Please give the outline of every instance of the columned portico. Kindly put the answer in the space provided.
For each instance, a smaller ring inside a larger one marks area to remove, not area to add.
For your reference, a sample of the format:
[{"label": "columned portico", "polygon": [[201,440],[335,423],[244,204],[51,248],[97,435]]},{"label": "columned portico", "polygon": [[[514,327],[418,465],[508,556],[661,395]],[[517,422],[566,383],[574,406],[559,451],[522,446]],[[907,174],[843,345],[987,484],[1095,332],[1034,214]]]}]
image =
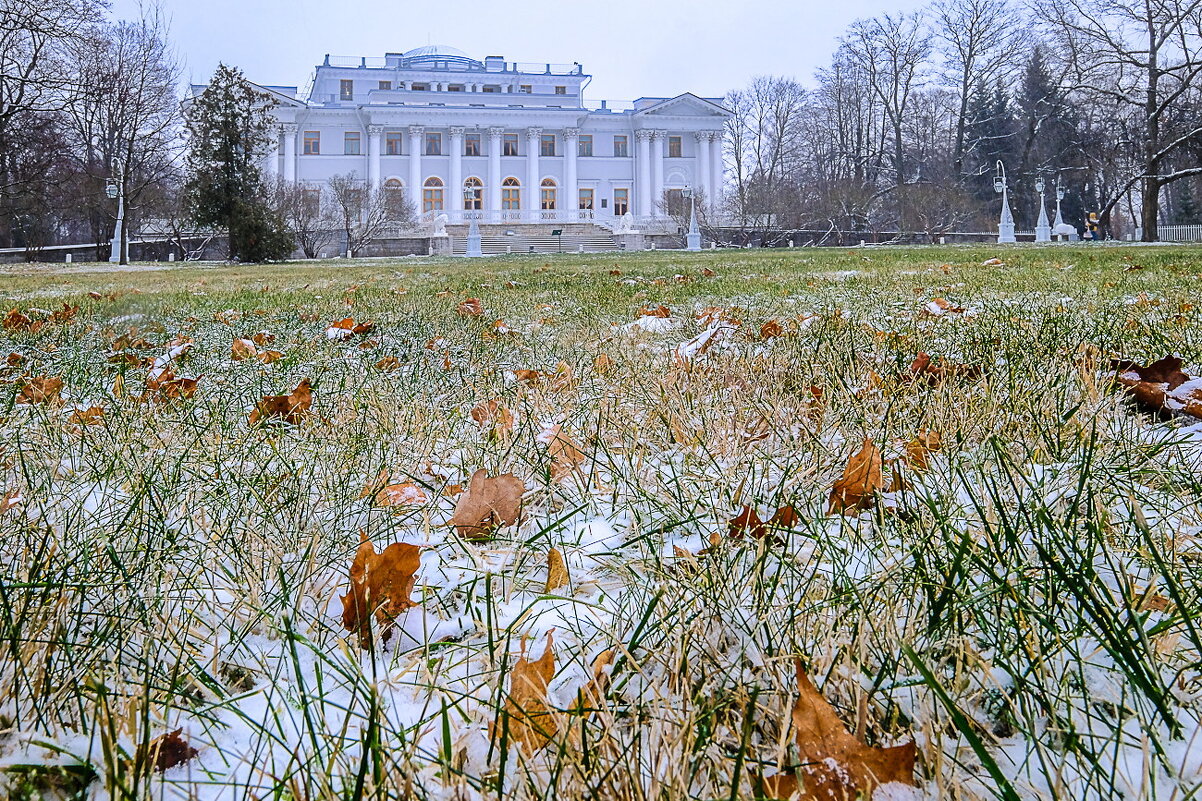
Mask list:
[{"label": "columned portico", "polygon": [[501,172],[501,156],[504,127],[489,127],[489,147],[488,152],[489,162],[487,192],[488,199],[487,204],[488,211],[500,212],[502,195],[501,188],[502,177]]},{"label": "columned portico", "polygon": [[709,131],[700,131],[695,133],[696,149],[698,156],[698,167],[695,182],[695,188],[701,192],[707,203],[711,200],[708,189],[712,180],[710,135]]},{"label": "columned portico", "polygon": [[284,177],[286,181],[293,182],[297,181],[297,139],[299,127],[296,123],[286,123],[281,125],[284,141]]},{"label": "columned portico", "polygon": [[711,138],[709,143],[711,150],[710,160],[711,174],[709,189],[711,208],[716,212],[721,211],[723,196],[724,159],[723,154],[723,131],[715,131],[711,133]]},{"label": "columned portico", "polygon": [[451,126],[450,131],[450,165],[447,191],[449,195],[446,200],[448,208],[457,211],[463,210],[463,185],[462,162],[464,143],[465,126]]},{"label": "columned portico", "polygon": [[381,182],[381,161],[382,139],[385,127],[377,125],[370,125],[368,129],[368,186],[373,189],[379,187]]},{"label": "columned portico", "polygon": [[638,177],[637,184],[638,194],[637,215],[642,216],[651,216],[653,212],[652,197],[651,140],[653,132],[649,130],[639,130],[635,133],[637,141],[637,155]]},{"label": "columned portico", "polygon": [[424,126],[409,126],[409,197],[418,213],[422,212],[421,204],[422,198],[422,154]]},{"label": "columned portico", "polygon": [[575,220],[579,218],[578,164],[577,164],[580,129],[576,128],[566,128],[563,132],[563,142],[565,163],[564,174],[564,183],[560,207],[569,220]]},{"label": "columned portico", "polygon": [[273,181],[279,173],[280,140],[281,132],[279,128],[275,128],[272,140],[265,157],[264,166],[264,173],[269,181]]},{"label": "columned portico", "polygon": [[540,220],[540,185],[541,181],[540,158],[540,152],[542,128],[532,127],[527,129],[527,175],[523,201],[523,205],[527,212],[524,217],[532,221]]},{"label": "columned portico", "polygon": [[652,171],[652,190],[651,215],[657,217],[662,215],[661,205],[663,201],[664,189],[664,166],[665,144],[667,132],[660,130],[653,132],[651,161]]}]

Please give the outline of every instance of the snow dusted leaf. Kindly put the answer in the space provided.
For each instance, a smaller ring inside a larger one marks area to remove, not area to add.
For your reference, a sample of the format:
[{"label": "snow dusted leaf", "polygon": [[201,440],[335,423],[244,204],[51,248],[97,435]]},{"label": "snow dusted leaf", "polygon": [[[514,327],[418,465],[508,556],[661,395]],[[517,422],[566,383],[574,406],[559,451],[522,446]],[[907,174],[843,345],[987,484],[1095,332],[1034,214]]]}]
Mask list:
[{"label": "snow dusted leaf", "polygon": [[103,424],[104,412],[103,407],[97,406],[93,406],[86,409],[77,409],[72,412],[68,419],[68,424],[75,425],[98,425]]},{"label": "snow dusted leaf", "polygon": [[759,336],[761,340],[767,340],[783,336],[786,331],[779,321],[771,318],[762,325],[759,332]]},{"label": "snow dusted leaf", "polygon": [[460,496],[452,516],[447,524],[455,528],[461,537],[468,539],[485,539],[491,537],[497,528],[514,525],[520,517],[522,498],[526,488],[522,481],[511,474],[489,477],[486,470],[480,469],[473,474],[467,491]]},{"label": "snow dusted leaf", "polygon": [[1144,382],[1154,384],[1165,384],[1168,390],[1174,389],[1191,380],[1190,376],[1182,370],[1183,362],[1180,358],[1169,356],[1143,367],[1134,361],[1112,359],[1112,368],[1119,371],[1118,381],[1126,385],[1132,385],[1138,382]]},{"label": "snow dusted leaf", "polygon": [[20,506],[23,502],[22,493],[18,490],[7,490],[0,498],[0,514],[3,514]]},{"label": "snow dusted leaf", "polygon": [[991,258],[991,259],[984,261],[981,266],[1004,266],[1004,261],[998,258]]},{"label": "snow dusted leaf", "polygon": [[514,417],[511,411],[498,400],[494,399],[479,404],[471,410],[470,415],[473,421],[477,423],[488,436],[497,439],[502,439],[509,436],[514,426]]},{"label": "snow dusted leaf", "polygon": [[481,317],[484,313],[484,308],[481,301],[476,298],[468,298],[457,305],[456,309],[456,313],[463,317],[476,318]]},{"label": "snow dusted leaf", "polygon": [[37,405],[60,406],[64,403],[61,393],[64,384],[62,379],[57,377],[39,376],[26,379],[22,385],[15,402],[21,405]]},{"label": "snow dusted leaf", "polygon": [[878,786],[894,782],[912,786],[916,783],[913,776],[917,751],[915,741],[889,748],[869,746],[847,730],[835,711],[813,684],[798,660],[795,665],[799,695],[793,707],[791,719],[799,757],[795,772],[765,777],[761,780],[763,796],[785,800],[799,793],[804,801],[871,801]]},{"label": "snow dusted leaf", "polygon": [[177,729],[153,739],[144,749],[140,748],[137,760],[139,764],[150,766],[157,772],[161,772],[184,763],[198,755],[198,751],[189,744],[181,735],[182,729]]},{"label": "snow dusted leaf", "polygon": [[171,368],[156,369],[152,370],[146,381],[146,390],[138,400],[144,402],[155,400],[161,402],[178,399],[189,399],[194,396],[198,388],[200,378],[178,377]]},{"label": "snow dusted leaf", "polygon": [[351,566],[349,592],[341,598],[343,609],[343,625],[347,630],[358,634],[361,647],[366,649],[372,646],[371,622],[374,617],[382,641],[386,642],[390,639],[396,618],[403,612],[417,605],[410,597],[421,562],[420,547],[408,544],[394,542],[378,554],[365,534],[360,532],[361,542]]},{"label": "snow dusted leaf", "polygon": [[374,506],[387,508],[392,507],[406,507],[421,506],[428,502],[428,497],[425,491],[418,485],[412,482],[390,483],[387,471],[383,471],[377,479],[366,487],[360,497],[372,496]]},{"label": "snow dusted leaf", "polygon": [[663,305],[655,306],[643,306],[639,311],[638,316],[643,317],[651,317],[667,319],[671,317],[671,310],[667,307]]},{"label": "snow dusted leaf", "polygon": [[544,592],[549,593],[553,592],[561,587],[568,586],[570,581],[569,573],[561,552],[555,548],[551,548],[548,554],[548,573],[545,585]]},{"label": "snow dusted leaf", "polygon": [[866,437],[860,451],[850,459],[841,477],[835,484],[829,499],[829,513],[848,514],[871,508],[875,502],[875,495],[884,489],[882,468],[883,464],[881,452],[873,443],[872,438]]},{"label": "snow dusted leaf", "polygon": [[392,372],[401,368],[401,363],[398,357],[391,355],[383,358],[376,363],[375,368],[383,372]]},{"label": "snow dusted leaf", "polygon": [[1202,379],[1192,377],[1182,369],[1183,361],[1176,357],[1165,357],[1147,366],[1143,366],[1127,360],[1111,360],[1112,368],[1119,371],[1114,380],[1124,387],[1138,409],[1143,412],[1156,415],[1162,419],[1171,419],[1176,413],[1202,419]]},{"label": "snow dusted leaf", "polygon": [[957,378],[974,379],[983,375],[980,367],[973,365],[953,364],[941,358],[935,360],[925,352],[920,352],[910,367],[911,376],[916,380],[923,379],[933,387],[950,378]]},{"label": "snow dusted leaf", "polygon": [[594,360],[593,366],[595,370],[599,375],[606,376],[613,370],[615,363],[613,359],[606,353],[600,353]]},{"label": "snow dusted leaf", "polygon": [[550,389],[555,392],[566,391],[574,388],[577,383],[574,372],[571,366],[562,361],[558,363],[554,372],[548,375]]},{"label": "snow dusted leaf", "polygon": [[16,368],[21,366],[26,361],[26,357],[19,353],[15,352],[10,352],[5,359],[5,366],[9,368]]},{"label": "snow dusted leaf", "polygon": [[44,327],[46,321],[40,320],[36,321],[24,314],[18,308],[13,308],[4,318],[1,324],[4,330],[31,333],[36,333]]},{"label": "snow dusted leaf", "polygon": [[678,346],[673,353],[674,363],[679,367],[687,367],[706,354],[714,344],[727,338],[737,329],[729,323],[720,321],[715,323],[696,336]]},{"label": "snow dusted leaf", "polygon": [[240,361],[255,358],[258,352],[257,347],[253,341],[248,339],[237,339],[232,343],[231,350],[231,359],[235,361]]},{"label": "snow dusted leaf", "polygon": [[965,308],[957,306],[944,298],[940,297],[935,297],[923,310],[924,314],[930,316],[942,316],[948,314],[962,314],[966,311]]},{"label": "snow dusted leaf", "polygon": [[800,522],[800,515],[790,506],[779,507],[768,520],[761,520],[757,512],[752,506],[744,505],[739,515],[729,521],[729,529],[728,536],[732,539],[741,539],[746,535],[756,539],[763,539],[771,535],[774,531],[791,530]]},{"label": "snow dusted leaf", "polygon": [[516,742],[527,756],[545,745],[558,731],[559,723],[547,700],[547,688],[555,672],[555,658],[553,648],[553,630],[547,633],[545,650],[540,658],[533,662],[527,659],[524,640],[521,656],[511,669],[509,692],[496,720],[490,726],[490,738],[497,741],[506,736],[510,742]]},{"label": "snow dusted leaf", "polygon": [[348,317],[330,324],[325,331],[326,338],[335,341],[347,341],[358,335],[365,335],[371,333],[375,327],[373,323],[369,322],[355,323],[354,319]]},{"label": "snow dusted leaf", "polygon": [[535,387],[540,385],[543,377],[543,373],[539,371],[527,369],[519,369],[513,371],[513,375],[518,382],[531,387]]},{"label": "snow dusted leaf", "polygon": [[303,379],[289,395],[279,396],[263,396],[249,416],[249,425],[254,425],[270,419],[278,419],[290,424],[297,424],[309,415],[312,402],[312,392],[309,379]]},{"label": "snow dusted leaf", "polygon": [[573,440],[562,432],[560,426],[553,425],[544,429],[536,438],[537,443],[547,446],[547,451],[552,460],[551,469],[551,477],[553,481],[561,481],[577,471],[586,457]]}]

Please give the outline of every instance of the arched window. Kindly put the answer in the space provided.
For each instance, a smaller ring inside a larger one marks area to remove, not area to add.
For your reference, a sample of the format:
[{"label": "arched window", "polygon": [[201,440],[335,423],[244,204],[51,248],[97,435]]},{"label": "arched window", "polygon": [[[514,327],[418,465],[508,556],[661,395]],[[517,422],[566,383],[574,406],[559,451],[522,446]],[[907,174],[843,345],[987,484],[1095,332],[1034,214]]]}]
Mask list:
[{"label": "arched window", "polygon": [[444,209],[444,185],[440,178],[432,177],[425,181],[423,191],[423,212],[438,210]]},{"label": "arched window", "polygon": [[404,186],[398,178],[390,178],[384,182],[383,186],[386,209],[390,219],[397,220],[402,218],[405,205]]},{"label": "arched window", "polygon": [[541,210],[555,210],[557,207],[557,187],[556,183],[553,179],[547,178],[541,182],[540,204]]},{"label": "arched window", "polygon": [[502,209],[507,210],[520,210],[521,206],[521,195],[520,182],[515,178],[511,177],[505,179],[502,183]]},{"label": "arched window", "polygon": [[465,188],[471,193],[465,192],[465,210],[472,211],[478,211],[483,209],[483,192],[484,184],[479,178],[473,177],[469,177],[464,183]]}]

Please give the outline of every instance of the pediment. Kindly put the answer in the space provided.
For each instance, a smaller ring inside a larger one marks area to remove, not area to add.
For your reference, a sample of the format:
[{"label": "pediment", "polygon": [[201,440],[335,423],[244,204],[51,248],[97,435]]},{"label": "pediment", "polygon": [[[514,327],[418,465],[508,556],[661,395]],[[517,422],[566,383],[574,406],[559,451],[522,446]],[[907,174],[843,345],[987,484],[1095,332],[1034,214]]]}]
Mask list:
[{"label": "pediment", "polygon": [[686,93],[676,97],[660,101],[649,107],[636,112],[636,116],[695,117],[726,118],[732,115],[729,111],[720,105],[714,102],[690,93]]}]

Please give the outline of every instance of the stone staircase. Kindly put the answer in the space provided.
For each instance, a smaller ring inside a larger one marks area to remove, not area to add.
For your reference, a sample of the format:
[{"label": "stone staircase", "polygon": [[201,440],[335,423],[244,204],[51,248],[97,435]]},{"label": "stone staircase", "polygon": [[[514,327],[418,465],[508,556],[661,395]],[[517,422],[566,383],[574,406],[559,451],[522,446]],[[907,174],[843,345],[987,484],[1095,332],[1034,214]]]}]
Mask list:
[{"label": "stone staircase", "polygon": [[[550,253],[609,252],[618,250],[618,246],[611,232],[600,226],[590,223],[564,223],[560,224],[537,224],[481,225],[481,250],[486,255],[537,253]],[[452,239],[452,255],[465,255],[469,225],[447,225],[447,231]],[[562,237],[551,236],[553,230],[562,230]]]}]

